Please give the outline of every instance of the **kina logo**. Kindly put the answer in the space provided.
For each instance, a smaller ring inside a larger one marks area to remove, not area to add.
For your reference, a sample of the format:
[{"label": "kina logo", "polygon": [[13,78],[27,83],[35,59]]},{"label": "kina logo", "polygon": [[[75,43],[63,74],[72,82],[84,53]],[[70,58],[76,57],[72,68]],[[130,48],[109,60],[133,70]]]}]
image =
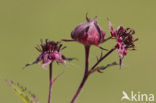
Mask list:
[{"label": "kina logo", "polygon": [[121,101],[129,101],[133,102],[131,101],[138,102],[136,101],[141,102],[153,102],[154,100],[154,94],[150,93],[147,94],[147,93],[136,92],[132,91],[129,93],[128,93],[124,91],[122,91],[122,95],[124,96],[121,97]]}]

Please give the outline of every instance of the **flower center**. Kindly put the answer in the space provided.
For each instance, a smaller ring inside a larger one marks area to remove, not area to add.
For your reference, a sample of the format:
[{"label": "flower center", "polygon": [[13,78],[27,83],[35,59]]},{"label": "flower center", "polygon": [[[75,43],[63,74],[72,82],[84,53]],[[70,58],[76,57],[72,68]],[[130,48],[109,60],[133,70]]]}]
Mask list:
[{"label": "flower center", "polygon": [[132,36],[135,32],[133,29],[128,28],[124,29],[123,28],[118,31],[118,36],[122,38],[122,42],[126,45],[126,48],[134,48],[135,47],[134,42],[134,40]]}]

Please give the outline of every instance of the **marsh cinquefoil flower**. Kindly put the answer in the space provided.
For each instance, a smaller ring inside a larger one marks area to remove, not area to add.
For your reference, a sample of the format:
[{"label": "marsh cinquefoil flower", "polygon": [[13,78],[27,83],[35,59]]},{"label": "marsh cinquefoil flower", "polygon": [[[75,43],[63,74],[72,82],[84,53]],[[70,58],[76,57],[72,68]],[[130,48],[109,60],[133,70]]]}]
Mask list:
[{"label": "marsh cinquefoil flower", "polygon": [[55,62],[60,63],[66,64],[66,63],[65,59],[66,60],[70,61],[74,59],[72,58],[67,58],[63,55],[62,55],[60,51],[66,47],[62,47],[62,43],[61,45],[60,42],[48,41],[47,38],[44,44],[42,39],[41,41],[41,45],[36,46],[36,48],[40,53],[40,54],[34,62],[27,64],[24,66],[26,67],[30,65],[35,64],[41,61],[42,61],[42,66],[43,70],[48,64],[49,66],[49,90],[48,103],[52,103],[51,102],[52,86],[54,82],[62,73],[57,75],[53,80],[52,77],[52,65],[53,61],[57,61]]},{"label": "marsh cinquefoil flower", "polygon": [[134,39],[132,35],[136,33],[135,32],[132,28],[124,28],[123,26],[119,26],[114,32],[114,29],[110,21],[109,22],[109,18],[108,20],[110,32],[112,36],[112,37],[116,39],[117,43],[116,48],[117,46],[119,56],[120,58],[120,66],[122,66],[122,62],[125,55],[127,55],[127,50],[135,50],[135,47],[134,42],[138,40],[138,38]]},{"label": "marsh cinquefoil flower", "polygon": [[96,17],[92,20],[90,20],[86,15],[86,18],[87,22],[83,24],[80,24],[72,31],[71,36],[73,39],[84,44],[85,45],[90,45],[92,44],[98,46],[99,44],[100,43],[104,41],[105,32],[100,28],[97,22],[97,18]]},{"label": "marsh cinquefoil flower", "polygon": [[86,21],[88,22],[77,25],[71,33],[71,36],[73,40],[67,40],[63,39],[63,41],[77,41],[81,43],[85,46],[89,46],[94,45],[100,48],[100,49],[107,50],[103,48],[99,45],[99,44],[104,42],[112,38],[109,38],[111,37],[104,39],[105,35],[105,33],[103,29],[100,29],[102,28],[98,25],[97,21],[97,17],[93,18],[95,19],[90,20],[87,15],[86,13]]},{"label": "marsh cinquefoil flower", "polygon": [[65,58],[66,60],[65,56],[62,55],[60,51],[62,48],[63,50],[62,45],[62,44],[59,43],[61,42],[48,41],[47,39],[44,45],[43,40],[41,40],[41,44],[39,47],[39,45],[35,47],[35,48],[41,53],[34,62],[27,64],[26,63],[26,67],[28,66],[39,62],[42,61],[42,67],[43,69],[53,61],[57,61],[55,62],[60,63],[66,64]]}]

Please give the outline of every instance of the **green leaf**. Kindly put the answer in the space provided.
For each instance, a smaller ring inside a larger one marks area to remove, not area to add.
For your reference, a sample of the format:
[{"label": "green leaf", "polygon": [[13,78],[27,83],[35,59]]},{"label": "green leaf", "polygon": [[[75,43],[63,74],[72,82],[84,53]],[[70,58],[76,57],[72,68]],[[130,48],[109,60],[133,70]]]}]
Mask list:
[{"label": "green leaf", "polygon": [[12,87],[16,94],[22,99],[24,103],[39,103],[39,102],[36,98],[34,94],[33,94],[25,88],[24,87],[19,85],[19,83],[16,83],[12,81],[7,81],[9,80],[5,81],[8,83],[10,87]]}]

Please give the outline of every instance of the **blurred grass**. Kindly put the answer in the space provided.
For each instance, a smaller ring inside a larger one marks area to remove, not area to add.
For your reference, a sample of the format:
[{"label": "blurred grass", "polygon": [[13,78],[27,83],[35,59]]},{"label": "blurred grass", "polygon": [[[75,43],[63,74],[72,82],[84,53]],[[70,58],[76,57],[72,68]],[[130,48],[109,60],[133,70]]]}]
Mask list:
[{"label": "blurred grass", "polygon": [[[5,82],[6,79],[13,80],[25,86],[30,90],[37,95],[41,103],[47,103],[48,87],[48,70],[42,71],[40,65],[35,65],[23,70],[22,68],[25,64],[34,60],[39,54],[34,48],[35,45],[40,43],[40,38],[54,40],[59,40],[63,38],[70,38],[70,33],[76,25],[85,21],[85,15],[87,11],[90,17],[98,16],[98,21],[105,31],[108,31],[108,27],[106,19],[108,16],[115,27],[121,24],[136,29],[136,37],[140,37],[137,43],[137,50],[128,54],[123,62],[127,69],[120,70],[117,66],[106,70],[103,74],[96,73],[89,78],[82,92],[78,98],[76,103],[96,103],[94,102],[102,103],[121,103],[120,99],[122,95],[123,90],[131,91],[131,90],[144,92],[147,93],[152,93],[156,94],[156,83],[153,78],[156,78],[155,62],[156,46],[155,48],[156,33],[155,28],[156,22],[155,5],[156,1],[154,0],[146,1],[148,0],[77,0],[38,0],[1,0],[0,7],[0,45],[1,49],[0,58],[0,103],[22,103],[19,99],[12,91]],[[75,43],[63,43],[69,47],[62,52],[67,56],[79,58],[79,61],[75,61],[65,67],[62,65],[54,65],[54,75],[55,75],[64,70],[66,72],[55,82],[53,89],[53,103],[69,103],[79,84],[83,74],[84,60],[84,53],[82,45]],[[91,63],[95,63],[95,55],[99,55],[100,51],[95,47],[93,47],[91,53]],[[101,64],[106,64],[119,59],[114,53]],[[110,48],[114,45],[110,42],[106,44],[102,44],[103,47]]]}]

